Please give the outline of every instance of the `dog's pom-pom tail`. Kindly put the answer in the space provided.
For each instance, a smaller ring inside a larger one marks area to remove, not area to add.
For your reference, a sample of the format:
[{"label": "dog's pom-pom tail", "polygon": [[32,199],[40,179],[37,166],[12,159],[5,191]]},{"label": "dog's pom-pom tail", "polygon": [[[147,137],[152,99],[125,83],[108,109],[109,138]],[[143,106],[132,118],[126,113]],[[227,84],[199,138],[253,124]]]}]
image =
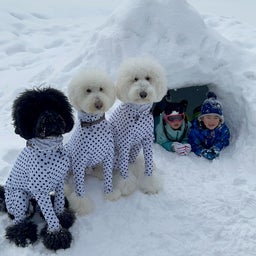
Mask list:
[{"label": "dog's pom-pom tail", "polygon": [[56,251],[57,250],[61,249],[65,249],[70,248],[70,247],[72,240],[72,236],[70,232],[67,229],[63,228],[62,228],[58,231],[51,232],[47,230],[47,226],[46,226],[41,230],[40,235],[42,238],[44,246],[48,249]]},{"label": "dog's pom-pom tail", "polygon": [[9,226],[6,228],[6,232],[5,236],[10,242],[14,243],[18,246],[21,247],[25,247],[36,242],[38,238],[37,231],[37,226],[35,223],[25,220],[27,221],[25,221],[21,223]]},{"label": "dog's pom-pom tail", "polygon": [[69,229],[74,223],[76,218],[75,215],[74,211],[73,211],[70,209],[64,209],[64,211],[60,214],[58,216],[59,221],[62,227],[66,229]]},{"label": "dog's pom-pom tail", "polygon": [[7,212],[5,200],[5,190],[3,186],[1,184],[0,187],[0,212]]}]

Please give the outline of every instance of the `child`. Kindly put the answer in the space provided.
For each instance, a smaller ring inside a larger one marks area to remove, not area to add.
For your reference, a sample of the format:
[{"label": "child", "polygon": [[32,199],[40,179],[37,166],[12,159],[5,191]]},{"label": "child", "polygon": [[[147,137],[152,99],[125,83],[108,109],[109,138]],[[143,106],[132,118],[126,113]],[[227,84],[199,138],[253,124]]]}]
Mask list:
[{"label": "child", "polygon": [[188,139],[187,135],[191,124],[187,120],[185,113],[187,103],[186,99],[178,103],[170,103],[166,106],[164,112],[160,113],[159,119],[156,123],[155,130],[156,143],[160,144],[163,147],[168,151],[175,152],[180,155],[188,155],[191,150],[191,146],[187,143]]},{"label": "child", "polygon": [[222,108],[221,103],[217,100],[217,96],[212,92],[208,92],[207,99],[203,103],[201,109],[201,113],[198,118],[193,121],[192,126],[190,130],[189,137],[189,142],[192,148],[192,150],[196,155],[205,157],[207,159],[212,160],[219,156],[221,150],[225,147],[229,145],[230,133],[228,128],[224,122],[224,117],[222,113]]}]

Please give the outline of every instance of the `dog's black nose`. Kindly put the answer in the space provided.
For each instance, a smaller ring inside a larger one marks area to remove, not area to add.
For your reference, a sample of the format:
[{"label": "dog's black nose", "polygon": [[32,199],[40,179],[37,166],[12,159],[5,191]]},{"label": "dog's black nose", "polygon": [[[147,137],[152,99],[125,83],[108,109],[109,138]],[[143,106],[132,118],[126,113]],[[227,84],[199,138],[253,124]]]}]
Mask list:
[{"label": "dog's black nose", "polygon": [[141,94],[139,94],[141,98],[146,98],[148,94],[146,93],[148,92],[143,91],[141,92],[139,93]]},{"label": "dog's black nose", "polygon": [[103,105],[102,101],[96,101],[95,103],[95,107],[96,109],[100,109],[104,106]]}]

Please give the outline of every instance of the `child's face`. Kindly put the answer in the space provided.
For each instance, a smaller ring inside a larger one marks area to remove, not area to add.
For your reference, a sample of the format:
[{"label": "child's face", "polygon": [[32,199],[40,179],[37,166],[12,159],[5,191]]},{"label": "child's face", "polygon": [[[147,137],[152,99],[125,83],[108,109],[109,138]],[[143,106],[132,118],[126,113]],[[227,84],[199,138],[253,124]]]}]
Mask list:
[{"label": "child's face", "polygon": [[175,130],[180,129],[181,125],[182,127],[183,120],[179,121],[181,120],[176,120],[172,122],[168,122],[168,123],[171,127],[171,128]]},{"label": "child's face", "polygon": [[182,125],[184,118],[184,114],[180,114],[178,115],[170,115],[172,116],[165,115],[165,119],[168,123],[172,129],[176,130],[180,129],[180,128]]},{"label": "child's face", "polygon": [[219,116],[215,115],[207,115],[202,117],[202,121],[207,129],[212,130],[213,130],[220,124],[221,118],[220,120]]}]

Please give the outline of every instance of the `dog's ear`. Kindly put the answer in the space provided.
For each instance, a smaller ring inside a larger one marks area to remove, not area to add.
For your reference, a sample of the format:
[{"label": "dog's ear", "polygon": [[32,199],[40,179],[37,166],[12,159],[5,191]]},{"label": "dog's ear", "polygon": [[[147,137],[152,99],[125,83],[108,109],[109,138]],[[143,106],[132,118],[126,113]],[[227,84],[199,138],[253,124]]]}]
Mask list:
[{"label": "dog's ear", "polygon": [[56,89],[52,88],[48,88],[47,90],[46,88],[47,98],[47,102],[49,99],[49,104],[51,104],[51,106],[52,110],[59,114],[63,118],[66,125],[65,133],[70,132],[72,129],[74,125],[74,120],[72,107],[67,97],[60,91]]},{"label": "dog's ear", "polygon": [[39,116],[45,111],[53,111],[61,115],[64,120],[66,124],[66,128],[64,133],[71,131],[73,127],[74,123],[72,111],[72,108],[66,96],[60,91],[56,89],[52,88],[36,88],[38,89],[27,90],[20,94],[15,100],[13,104],[12,111],[12,115],[13,123],[15,128],[15,132],[25,139],[30,139],[35,137],[35,129]]}]

